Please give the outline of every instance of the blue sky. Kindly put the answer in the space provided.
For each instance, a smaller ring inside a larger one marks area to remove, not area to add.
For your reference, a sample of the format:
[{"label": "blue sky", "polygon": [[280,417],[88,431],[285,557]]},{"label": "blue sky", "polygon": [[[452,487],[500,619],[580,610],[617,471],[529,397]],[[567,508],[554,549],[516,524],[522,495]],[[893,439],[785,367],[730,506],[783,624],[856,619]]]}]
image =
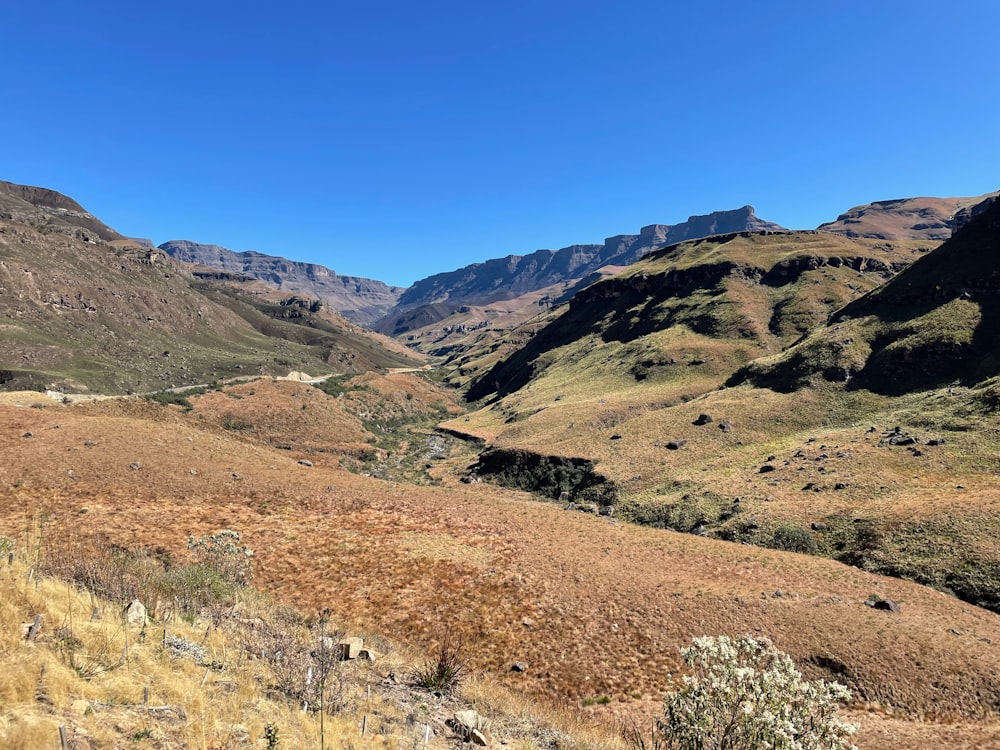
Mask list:
[{"label": "blue sky", "polygon": [[916,195],[974,195],[1000,188],[1000,4],[996,0],[840,2],[520,2],[213,2],[151,3],[59,0],[5,7],[0,28],[0,179],[49,187],[68,194],[121,232],[154,240],[187,239],[321,263],[339,272],[406,286],[419,278],[494,257],[591,242],[653,223],[675,223],[695,214],[753,204],[761,217],[795,228],[811,228],[860,202]]}]

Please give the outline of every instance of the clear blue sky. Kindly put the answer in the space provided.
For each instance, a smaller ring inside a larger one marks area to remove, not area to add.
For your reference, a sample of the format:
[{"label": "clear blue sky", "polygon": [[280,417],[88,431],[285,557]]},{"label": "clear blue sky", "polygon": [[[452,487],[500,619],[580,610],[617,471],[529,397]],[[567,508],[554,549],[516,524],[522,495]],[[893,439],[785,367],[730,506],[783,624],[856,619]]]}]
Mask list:
[{"label": "clear blue sky", "polygon": [[321,263],[337,271],[405,286],[424,276],[494,257],[591,242],[652,223],[677,223],[689,215],[753,204],[761,217],[795,228],[811,228],[858,203],[915,195],[974,195],[1000,188],[1000,4],[997,0],[821,2],[635,2],[547,1],[270,2],[57,0],[6,4],[0,24],[0,179],[45,186],[67,193],[120,232],[155,240],[187,239]]}]

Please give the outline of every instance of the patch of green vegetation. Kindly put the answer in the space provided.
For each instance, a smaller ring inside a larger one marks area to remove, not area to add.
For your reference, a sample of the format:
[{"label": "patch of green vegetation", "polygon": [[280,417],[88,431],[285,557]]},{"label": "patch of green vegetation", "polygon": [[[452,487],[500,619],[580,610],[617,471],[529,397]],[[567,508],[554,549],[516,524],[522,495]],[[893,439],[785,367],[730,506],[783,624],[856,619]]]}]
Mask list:
[{"label": "patch of green vegetation", "polygon": [[143,395],[143,399],[166,406],[173,405],[180,406],[186,411],[191,411],[193,406],[188,397],[202,394],[208,391],[208,388],[196,388],[178,392],[165,390]]},{"label": "patch of green vegetation", "polygon": [[729,499],[710,491],[703,491],[699,493],[688,492],[675,501],[655,500],[640,502],[626,500],[619,504],[617,514],[621,518],[640,525],[669,529],[686,533],[706,531],[715,528],[739,512],[738,506]]},{"label": "patch of green vegetation", "polygon": [[535,493],[551,499],[559,499],[563,493],[568,493],[574,501],[591,502],[606,505],[614,504],[618,497],[618,488],[614,483],[595,471],[594,462],[584,459],[542,455],[531,451],[493,448],[480,454],[479,460],[472,468],[472,472],[504,486]]}]

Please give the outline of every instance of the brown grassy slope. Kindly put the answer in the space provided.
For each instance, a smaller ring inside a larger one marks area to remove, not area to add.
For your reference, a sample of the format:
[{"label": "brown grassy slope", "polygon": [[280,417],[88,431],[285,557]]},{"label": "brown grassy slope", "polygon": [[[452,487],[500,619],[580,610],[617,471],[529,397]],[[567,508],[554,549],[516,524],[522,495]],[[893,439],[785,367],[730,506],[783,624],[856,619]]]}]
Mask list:
[{"label": "brown grassy slope", "polygon": [[44,389],[120,393],[207,382],[219,377],[261,372],[284,374],[291,369],[353,371],[404,364],[413,359],[385,350],[379,343],[344,324],[276,319],[272,311],[220,292],[209,298],[206,284],[197,289],[177,265],[163,254],[123,242],[108,243],[45,213],[28,203],[4,194],[0,212],[0,384],[8,389]]},{"label": "brown grassy slope", "polygon": [[[210,749],[265,746],[269,730],[276,730],[277,747],[302,748],[377,742],[390,746],[448,747],[460,738],[447,723],[457,710],[474,709],[487,719],[490,741],[522,748],[544,745],[559,736],[582,748],[618,748],[610,731],[594,731],[566,712],[543,711],[487,679],[469,676],[446,695],[436,696],[409,678],[423,667],[421,656],[379,637],[365,637],[365,645],[377,653],[376,660],[328,661],[320,638],[335,642],[348,634],[336,622],[318,621],[245,587],[220,593],[192,623],[160,611],[146,625],[122,625],[123,603],[138,595],[153,607],[152,592],[174,580],[177,566],[165,571],[149,558],[129,560],[114,548],[82,543],[77,549],[58,548],[44,540],[41,550],[32,542],[17,549],[11,565],[5,553],[0,562],[0,745],[8,750],[58,747],[61,727],[69,747],[151,747],[167,750],[196,747]],[[70,582],[81,571],[101,571],[91,584],[118,589],[123,582],[139,585],[122,599],[109,600]],[[23,626],[41,617],[41,626],[30,641],[24,637]],[[68,577],[60,579],[37,572],[55,566]],[[197,596],[192,586],[179,595]]]},{"label": "brown grassy slope", "polygon": [[[358,477],[321,461],[311,468],[296,464],[297,454],[269,449],[204,426],[174,409],[131,403],[38,409],[0,407],[0,486],[4,487],[0,532],[17,535],[28,519],[42,512],[48,537],[102,531],[123,545],[159,546],[178,552],[187,536],[236,527],[257,551],[258,581],[280,597],[313,610],[329,606],[341,620],[352,620],[422,645],[448,637],[462,639],[475,667],[492,671],[517,688],[547,699],[580,699],[608,694],[616,711],[645,710],[630,694],[656,696],[665,688],[667,672],[679,669],[676,648],[699,634],[750,632],[769,635],[813,676],[839,674],[864,702],[890,704],[909,718],[908,730],[925,740],[939,730],[912,721],[920,715],[984,720],[997,712],[1000,629],[995,616],[928,589],[897,580],[881,578],[828,561],[614,523],[527,500],[525,496],[485,486],[410,487]],[[861,604],[871,592],[900,601],[900,614],[880,613]],[[507,671],[516,659],[530,664],[523,676]],[[881,713],[865,720],[879,726]]]},{"label": "brown grassy slope", "polygon": [[888,240],[918,240],[943,241],[951,237],[952,231],[950,220],[959,210],[975,205],[996,192],[978,197],[950,198],[923,197],[881,201],[854,207],[839,216],[835,221],[822,224],[818,229],[851,237],[863,237]]},{"label": "brown grassy slope", "polygon": [[[936,390],[893,398],[842,384],[862,369],[871,339],[851,318],[814,333],[780,354],[750,363],[747,373],[774,371],[775,377],[753,379],[760,385],[784,384],[780,390],[720,387],[736,367],[771,348],[792,342],[797,330],[818,324],[853,296],[860,298],[843,312],[879,303],[902,341],[883,337],[880,345],[917,378],[936,361],[951,361],[934,342],[989,340],[992,286],[989,248],[968,238],[990,215],[984,214],[947,245],[928,255],[869,297],[859,297],[867,280],[846,265],[823,264],[819,253],[787,257],[775,253],[783,244],[792,253],[803,241],[796,234],[706,241],[677,249],[581,293],[559,319],[492,371],[503,397],[446,426],[485,439],[495,447],[592,460],[596,472],[615,483],[618,497],[605,497],[633,519],[686,531],[704,530],[727,539],[782,546],[791,534],[796,546],[952,591],[971,602],[1000,608],[1000,551],[993,542],[1000,527],[996,456],[999,448],[996,386]],[[935,308],[916,325],[908,324],[897,297],[878,303],[894,289],[909,289],[920,305]],[[996,346],[979,346],[982,359],[955,360],[968,374],[992,372]],[[885,445],[894,427],[914,436],[910,446]],[[758,257],[770,258],[771,270],[759,275],[746,272]],[[959,284],[920,268],[944,268],[960,275]],[[715,420],[706,426],[693,424],[703,412]],[[796,356],[810,363],[800,378]],[[822,235],[803,235],[809,242],[824,242]],[[956,306],[976,314],[958,315]]]}]

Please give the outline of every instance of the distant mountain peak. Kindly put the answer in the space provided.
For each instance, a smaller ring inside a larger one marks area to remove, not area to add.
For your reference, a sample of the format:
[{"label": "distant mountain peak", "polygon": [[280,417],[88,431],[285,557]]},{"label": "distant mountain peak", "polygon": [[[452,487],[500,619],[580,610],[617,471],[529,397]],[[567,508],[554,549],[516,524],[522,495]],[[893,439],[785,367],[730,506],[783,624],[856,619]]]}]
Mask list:
[{"label": "distant mountain peak", "polygon": [[675,225],[652,224],[642,227],[637,235],[624,234],[607,237],[603,244],[573,245],[557,250],[539,250],[524,256],[512,255],[469,265],[454,271],[434,275],[418,281],[401,295],[396,312],[438,302],[483,304],[493,300],[512,297],[562,282],[584,277],[607,265],[629,265],[655,249],[689,240],[720,234],[728,234],[746,231],[784,231],[782,226],[758,218],[752,206],[746,205],[740,208],[689,217],[687,221]]}]

